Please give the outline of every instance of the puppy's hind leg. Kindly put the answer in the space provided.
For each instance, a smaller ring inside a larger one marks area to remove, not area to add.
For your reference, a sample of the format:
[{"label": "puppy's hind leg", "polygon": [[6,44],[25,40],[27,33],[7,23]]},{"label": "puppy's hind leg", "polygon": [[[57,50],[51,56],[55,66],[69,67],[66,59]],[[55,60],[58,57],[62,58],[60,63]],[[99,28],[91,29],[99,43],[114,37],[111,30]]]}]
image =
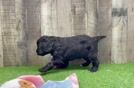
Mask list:
[{"label": "puppy's hind leg", "polygon": [[99,62],[97,58],[98,57],[92,57],[91,60],[92,66],[89,70],[92,72],[96,72],[97,71],[99,66]]}]

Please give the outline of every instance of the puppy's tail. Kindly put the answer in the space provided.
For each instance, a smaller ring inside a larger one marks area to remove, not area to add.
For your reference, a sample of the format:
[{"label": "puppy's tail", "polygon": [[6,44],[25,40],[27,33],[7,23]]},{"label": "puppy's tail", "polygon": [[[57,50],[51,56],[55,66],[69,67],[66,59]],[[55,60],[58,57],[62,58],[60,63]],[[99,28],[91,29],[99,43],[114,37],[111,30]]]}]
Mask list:
[{"label": "puppy's tail", "polygon": [[106,38],[106,36],[97,36],[93,37],[93,40],[98,42],[100,40],[104,38]]}]

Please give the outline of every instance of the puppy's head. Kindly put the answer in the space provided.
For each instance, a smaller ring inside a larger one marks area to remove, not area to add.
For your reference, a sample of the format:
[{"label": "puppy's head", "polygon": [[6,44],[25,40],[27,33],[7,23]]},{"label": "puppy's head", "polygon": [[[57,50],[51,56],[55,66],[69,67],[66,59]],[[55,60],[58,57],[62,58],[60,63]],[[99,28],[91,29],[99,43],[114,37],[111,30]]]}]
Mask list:
[{"label": "puppy's head", "polygon": [[36,49],[37,55],[43,56],[52,52],[53,48],[54,40],[53,42],[54,38],[55,37],[49,36],[44,36],[40,37],[37,41],[37,51]]}]

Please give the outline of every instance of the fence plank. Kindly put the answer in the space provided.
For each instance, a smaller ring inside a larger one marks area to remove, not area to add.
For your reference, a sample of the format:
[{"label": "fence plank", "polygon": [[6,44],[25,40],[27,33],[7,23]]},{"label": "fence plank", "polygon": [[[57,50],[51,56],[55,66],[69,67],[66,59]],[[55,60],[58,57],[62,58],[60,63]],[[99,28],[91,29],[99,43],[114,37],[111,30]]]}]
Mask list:
[{"label": "fence plank", "polygon": [[16,66],[20,65],[20,58],[18,58],[19,56],[18,52],[18,48],[17,44],[18,40],[17,37],[18,39],[18,32],[16,28],[17,28],[17,24],[18,24],[16,16],[20,14],[21,13],[16,13],[16,6],[17,2],[15,0],[9,1],[10,0],[6,1],[3,0],[2,2],[3,6],[3,17],[1,18],[3,18],[2,22],[3,20],[2,25],[3,25],[2,28],[2,33],[3,49],[4,65],[7,66],[15,65]]},{"label": "fence plank", "polygon": [[127,5],[126,7],[127,3],[126,4],[125,0],[118,0],[120,1],[113,0],[112,5],[112,22],[113,26],[112,31],[112,55],[111,59],[112,57],[112,62],[117,63],[123,63],[127,62],[127,55],[126,57],[127,50],[126,46],[127,42],[127,25],[128,27],[127,19],[128,21],[127,16]]},{"label": "fence plank", "polygon": [[128,4],[128,29],[127,34],[128,32],[127,43],[127,50],[128,48],[127,55],[127,59],[128,61],[126,62],[130,62],[134,61],[134,46],[133,48],[134,42],[134,0],[127,0]]},{"label": "fence plank", "polygon": [[96,28],[97,35],[105,35],[106,37],[106,38],[100,41],[99,44],[99,51],[98,56],[100,61],[103,62],[107,63],[108,61],[110,64],[111,60],[111,46],[112,34],[111,36],[112,32],[112,15],[111,17],[112,12],[111,14],[112,8],[112,0],[97,0],[97,30]]},{"label": "fence plank", "polygon": [[26,39],[26,33],[24,29],[24,25],[23,12],[23,0],[16,0],[15,3],[16,17],[16,27],[17,35],[17,39],[16,44],[17,42],[16,50],[17,48],[16,52],[17,50],[17,57],[19,65],[27,65],[28,64],[27,61],[27,50],[26,41],[27,37]]},{"label": "fence plank", "polygon": [[85,21],[86,21],[85,23],[86,25],[85,24],[86,28],[86,34],[90,35],[91,36],[95,36],[96,35],[96,31],[97,19],[97,0],[86,0],[85,5],[86,3],[86,7],[85,10],[86,8]]},{"label": "fence plank", "polygon": [[85,27],[86,23],[85,17],[86,9],[85,10],[86,6],[85,0],[72,0],[72,4],[71,2],[72,5],[71,5],[73,17],[72,20],[73,18],[73,25],[74,35],[85,34],[86,32],[86,25]]},{"label": "fence plank", "polygon": [[57,29],[56,29],[58,37],[59,36],[69,36],[73,35],[72,23],[72,19],[71,4],[71,0],[57,0]]},{"label": "fence plank", "polygon": [[0,67],[3,67],[4,66],[3,61],[3,48],[2,35],[2,25],[3,27],[2,22],[3,12],[2,14],[3,10],[2,0],[0,0],[0,12],[1,10],[0,15]]},{"label": "fence plank", "polygon": [[51,29],[47,29],[52,31],[52,35],[57,36],[58,34],[58,22],[57,13],[58,15],[57,6],[57,0],[52,0],[51,7]]},{"label": "fence plank", "polygon": [[[55,10],[56,13],[56,8],[55,4],[56,4],[56,0],[41,0],[41,34],[44,35],[52,35],[53,33],[52,25],[52,21],[53,19],[54,21],[54,17],[52,20],[52,16],[55,15],[56,18],[56,14],[54,12],[53,14],[51,13]],[[55,9],[52,9],[52,6],[55,7]]]},{"label": "fence plank", "polygon": [[41,30],[41,24],[40,26],[41,22],[41,18],[40,17],[41,13],[40,15],[41,11],[41,1],[39,0],[24,0],[24,4],[25,8],[24,8],[26,12],[25,15],[25,16],[27,19],[25,21],[27,24],[25,28],[27,28],[27,36],[26,34],[27,38],[27,49],[28,61],[29,65],[35,65],[39,64],[38,65],[43,63],[45,61],[41,61],[43,60],[39,58],[36,53],[36,43],[37,39],[41,36],[41,32],[40,28]]}]

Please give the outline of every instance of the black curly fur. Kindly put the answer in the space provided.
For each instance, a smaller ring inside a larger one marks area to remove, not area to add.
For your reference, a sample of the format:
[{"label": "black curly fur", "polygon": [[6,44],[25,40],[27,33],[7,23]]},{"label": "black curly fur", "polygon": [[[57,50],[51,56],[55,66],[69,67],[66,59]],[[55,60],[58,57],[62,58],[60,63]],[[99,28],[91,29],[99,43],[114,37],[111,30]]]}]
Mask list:
[{"label": "black curly fur", "polygon": [[38,70],[41,72],[46,72],[51,69],[54,68],[65,68],[69,65],[69,61],[71,61],[77,59],[84,59],[86,62],[80,65],[83,66],[88,66],[91,62],[92,66],[92,67],[88,69],[92,72],[96,72],[97,71],[99,66],[99,62],[97,57],[98,47],[98,41],[106,37],[104,36],[102,36],[90,37],[86,35],[76,35],[78,36],[67,37],[63,37],[47,36],[42,36],[42,37],[38,39],[37,44],[37,49],[36,51],[38,55],[43,56],[47,54],[50,54],[54,57],[50,60],[52,61],[45,66]]}]

